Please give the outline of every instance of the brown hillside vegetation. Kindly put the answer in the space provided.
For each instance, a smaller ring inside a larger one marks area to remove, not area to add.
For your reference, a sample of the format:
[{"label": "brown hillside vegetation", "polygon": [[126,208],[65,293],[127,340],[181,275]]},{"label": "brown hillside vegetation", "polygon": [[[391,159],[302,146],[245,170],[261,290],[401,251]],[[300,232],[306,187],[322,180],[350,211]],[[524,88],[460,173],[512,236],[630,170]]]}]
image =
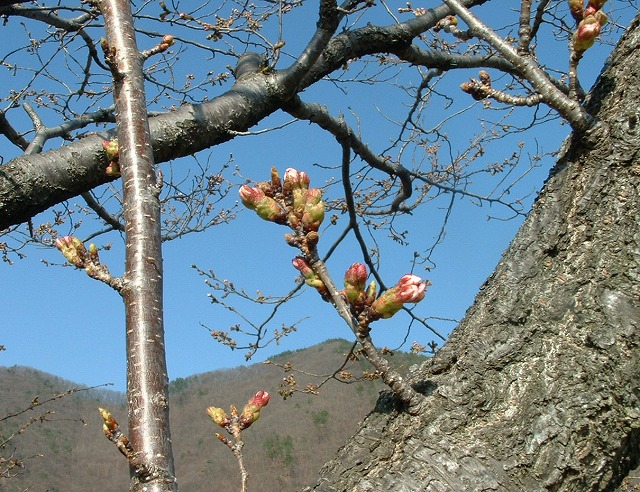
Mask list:
[{"label": "brown hillside vegetation", "polygon": [[[382,384],[368,381],[344,384],[333,381],[322,387],[318,396],[296,393],[285,401],[277,394],[283,378],[290,375],[275,365],[254,364],[250,366],[212,372],[175,380],[170,384],[171,396],[172,434],[176,460],[176,469],[182,491],[238,491],[240,480],[237,464],[230,451],[215,438],[214,433],[220,430],[210,420],[206,413],[206,406],[228,407],[232,403],[241,408],[256,391],[262,389],[273,395],[258,422],[244,433],[246,466],[251,475],[249,490],[256,492],[268,490],[288,491],[299,490],[314,481],[320,468],[354,432],[359,421],[374,408]],[[23,460],[24,467],[13,467],[10,478],[0,477],[0,491],[120,491],[128,489],[128,472],[125,460],[102,434],[102,423],[96,407],[105,406],[126,429],[126,408],[123,394],[99,389],[76,393],[38,407],[15,417],[0,421],[0,443],[33,418],[36,422],[11,440],[0,451],[0,460]],[[78,385],[29,368],[0,368],[0,418],[27,408],[36,396],[40,402]],[[330,374],[339,367],[352,344],[342,340],[332,340],[307,349],[284,353],[272,359],[280,365],[290,362],[294,368],[317,374]],[[406,354],[397,354],[389,359],[404,371],[423,358]],[[319,383],[318,379],[295,373],[299,388]],[[356,376],[369,369],[365,362],[357,362],[348,369]],[[0,470],[6,469],[6,461],[0,465]]]}]

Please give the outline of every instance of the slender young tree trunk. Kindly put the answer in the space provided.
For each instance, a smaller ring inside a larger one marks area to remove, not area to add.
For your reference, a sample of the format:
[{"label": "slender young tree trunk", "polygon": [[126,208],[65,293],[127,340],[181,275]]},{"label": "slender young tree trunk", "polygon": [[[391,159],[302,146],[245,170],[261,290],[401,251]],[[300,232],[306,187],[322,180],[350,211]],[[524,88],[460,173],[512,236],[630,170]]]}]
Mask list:
[{"label": "slender young tree trunk", "polygon": [[147,116],[141,55],[136,44],[130,7],[128,0],[102,0],[100,6],[104,16],[107,35],[106,55],[114,76],[117,129],[119,148],[119,160],[123,184],[126,249],[125,286],[122,292],[126,313],[127,393],[129,412],[129,440],[136,453],[132,474],[131,490],[160,491],[178,490],[175,480],[169,426],[168,385],[164,340],[163,317],[163,270],[161,250],[159,188],[156,177]]},{"label": "slender young tree trunk", "polygon": [[315,491],[518,491],[612,491],[638,462],[640,455],[640,343],[640,173],[640,17],[634,21],[612,55],[594,89],[586,108],[604,124],[594,136],[572,136],[529,216],[489,280],[485,283],[468,314],[438,354],[413,374],[413,382],[427,397],[426,410],[415,417],[399,411],[389,396],[380,399],[377,408],[334,459],[324,467]]}]

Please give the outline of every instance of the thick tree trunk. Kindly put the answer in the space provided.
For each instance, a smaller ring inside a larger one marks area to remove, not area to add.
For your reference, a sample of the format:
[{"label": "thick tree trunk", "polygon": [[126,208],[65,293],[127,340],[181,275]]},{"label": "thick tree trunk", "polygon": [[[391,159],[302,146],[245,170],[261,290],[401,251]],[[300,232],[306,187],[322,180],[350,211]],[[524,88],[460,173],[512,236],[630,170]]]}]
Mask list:
[{"label": "thick tree trunk", "polygon": [[559,490],[612,490],[638,461],[640,429],[640,348],[637,340],[640,321],[640,116],[637,105],[640,98],[640,29],[637,17],[610,59],[591,96],[589,110],[603,121],[603,128],[589,142],[575,135],[568,143],[535,206],[490,279],[484,285],[463,321],[440,352],[412,375],[417,387],[428,395],[429,407],[417,418],[396,410],[392,401],[384,397],[353,438],[323,470],[315,491],[379,491],[508,490],[512,491]]}]

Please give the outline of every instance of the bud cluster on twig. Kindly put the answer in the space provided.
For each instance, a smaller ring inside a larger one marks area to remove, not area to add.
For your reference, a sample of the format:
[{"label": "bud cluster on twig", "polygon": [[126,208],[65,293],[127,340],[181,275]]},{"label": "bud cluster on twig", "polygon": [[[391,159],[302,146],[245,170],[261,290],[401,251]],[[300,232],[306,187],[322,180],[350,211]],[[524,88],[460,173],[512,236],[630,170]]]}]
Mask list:
[{"label": "bud cluster on twig", "polygon": [[55,245],[69,263],[79,268],[83,268],[88,275],[107,284],[120,293],[123,286],[122,279],[112,276],[106,266],[100,262],[98,248],[95,244],[91,243],[87,249],[81,240],[72,236],[65,236],[56,239]]},{"label": "bud cluster on twig", "polygon": [[607,23],[608,19],[606,15],[601,10],[607,0],[589,0],[585,9],[584,0],[568,0],[571,13],[578,26],[572,37],[572,46],[578,57],[592,46],[600,33],[603,26]]},{"label": "bud cluster on twig", "polygon": [[281,179],[276,169],[272,167],[271,174],[271,181],[258,183],[255,187],[244,185],[240,188],[239,194],[243,204],[248,208],[254,210],[262,219],[280,224],[287,224],[295,231],[307,233],[312,232],[317,232],[324,218],[324,204],[322,200],[322,191],[316,188],[309,188],[310,178],[305,172],[299,172],[294,169],[290,168],[285,171],[284,180]]},{"label": "bud cluster on twig", "polygon": [[[294,232],[284,236],[287,242],[300,250],[302,254],[292,259],[292,264],[301,274],[306,284],[316,289],[325,301],[331,301],[331,293],[312,265],[318,260],[316,247],[319,237],[317,232],[325,214],[321,191],[310,187],[310,178],[306,173],[290,168],[286,170],[282,183],[276,169],[272,168],[270,181],[259,183],[255,186],[244,185],[240,188],[239,195],[244,205],[254,211],[265,220],[289,226]],[[354,318],[358,320],[360,332],[368,333],[370,323],[375,320],[389,318],[399,311],[405,303],[416,303],[424,298],[427,283],[417,276],[409,274],[403,276],[394,287],[387,290],[377,297],[377,286],[375,280],[366,286],[368,275],[366,266],[355,262],[346,272],[344,278],[345,288],[338,293],[346,302]]]},{"label": "bud cluster on twig", "polygon": [[120,177],[119,156],[119,145],[117,139],[110,140],[105,140],[102,142],[106,155],[110,162],[105,171],[108,176],[116,177]]},{"label": "bud cluster on twig", "polygon": [[[261,410],[265,406],[269,403],[270,396],[267,392],[260,390],[248,401],[240,414],[234,405],[231,405],[229,414],[221,408],[211,406],[207,408],[207,412],[213,422],[226,430],[229,434],[238,439],[241,432],[249,427],[259,419]],[[222,442],[229,446],[233,446],[232,442],[222,434],[216,433],[216,437]]]},{"label": "bud cluster on twig", "polygon": [[[238,192],[244,205],[253,210],[262,218],[269,221],[289,226],[293,232],[285,235],[286,243],[300,250],[301,254],[294,259],[292,264],[301,274],[307,284],[315,288],[325,300],[331,302],[357,338],[365,355],[400,401],[407,405],[410,414],[420,413],[423,403],[423,396],[416,392],[389,364],[376,349],[369,336],[371,322],[380,319],[390,318],[407,303],[417,303],[424,298],[428,282],[412,274],[403,275],[396,285],[377,296],[377,285],[373,281],[367,286],[368,271],[364,265],[355,262],[347,271],[344,278],[344,289],[339,291],[328,272],[325,263],[318,255],[317,246],[319,239],[318,229],[322,222],[325,212],[320,190],[309,188],[310,179],[307,174],[291,168],[287,169],[282,183],[276,169],[272,168],[271,181],[260,183],[256,186],[243,185]],[[226,414],[214,408],[212,417],[227,429],[231,421]],[[220,441],[227,442],[226,438],[219,436]],[[228,444],[233,451],[235,446]]]},{"label": "bud cluster on twig", "polygon": [[347,303],[352,314],[358,321],[358,327],[361,332],[368,333],[370,323],[379,319],[388,319],[401,310],[406,303],[418,303],[424,298],[429,283],[412,274],[407,274],[401,277],[397,284],[383,292],[380,296],[376,297],[377,293],[377,288],[375,280],[366,286],[368,275],[366,265],[355,263],[347,269],[344,279],[344,289],[339,292]]}]

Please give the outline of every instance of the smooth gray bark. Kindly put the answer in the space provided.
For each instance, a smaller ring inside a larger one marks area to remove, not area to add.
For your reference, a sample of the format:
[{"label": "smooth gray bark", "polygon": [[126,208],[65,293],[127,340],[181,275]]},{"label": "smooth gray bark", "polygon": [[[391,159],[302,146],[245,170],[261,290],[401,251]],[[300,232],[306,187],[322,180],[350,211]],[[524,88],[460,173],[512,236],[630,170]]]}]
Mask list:
[{"label": "smooth gray bark", "polygon": [[119,156],[119,162],[122,174],[126,245],[124,285],[121,292],[125,304],[127,360],[127,391],[129,426],[128,438],[135,455],[129,457],[131,476],[130,491],[165,492],[177,491],[171,442],[169,419],[169,401],[163,318],[163,267],[161,243],[160,185],[157,181],[149,130],[141,55],[137,46],[129,0],[102,0],[100,5],[105,21],[109,54],[107,58],[113,74]]},{"label": "smooth gray bark", "polygon": [[640,125],[637,102],[640,98],[640,29],[637,17],[612,55],[591,96],[588,109],[604,123],[590,138],[571,137],[529,216],[492,275],[483,286],[468,314],[437,355],[412,374],[413,381],[428,397],[428,409],[418,417],[399,412],[388,396],[382,397],[375,410],[334,459],[326,465],[314,490],[321,491],[514,491],[612,491],[638,462],[640,437],[640,351],[637,335],[640,323]]}]

